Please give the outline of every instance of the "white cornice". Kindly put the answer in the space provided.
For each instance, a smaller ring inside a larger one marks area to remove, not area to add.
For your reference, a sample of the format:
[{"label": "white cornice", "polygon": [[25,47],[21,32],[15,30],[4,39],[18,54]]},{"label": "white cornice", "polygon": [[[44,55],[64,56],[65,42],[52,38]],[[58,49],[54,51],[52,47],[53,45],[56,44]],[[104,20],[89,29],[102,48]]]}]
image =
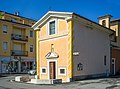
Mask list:
[{"label": "white cornice", "polygon": [[31,27],[35,30],[41,29],[40,28],[41,26],[51,18],[61,18],[67,20],[72,20],[70,19],[78,20],[83,24],[84,24],[91,28],[96,28],[100,30],[101,29],[106,32],[110,34],[114,33],[113,32],[113,31],[107,28],[100,26],[99,24],[89,20],[90,19],[87,19],[72,12],[62,12],[50,11],[48,12],[39,20]]},{"label": "white cornice", "polygon": [[71,15],[74,13],[70,12],[58,12],[54,11],[50,11],[48,12],[39,20],[31,27],[35,30],[37,30],[35,29],[40,27],[38,26],[40,26],[50,18],[53,17],[58,18],[62,18],[67,19],[73,16]]}]

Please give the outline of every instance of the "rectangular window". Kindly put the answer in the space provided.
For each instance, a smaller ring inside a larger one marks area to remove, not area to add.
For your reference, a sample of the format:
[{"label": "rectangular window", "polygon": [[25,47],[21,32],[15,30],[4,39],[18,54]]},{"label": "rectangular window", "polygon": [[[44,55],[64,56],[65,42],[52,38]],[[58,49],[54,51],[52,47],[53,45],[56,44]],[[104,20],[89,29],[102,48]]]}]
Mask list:
[{"label": "rectangular window", "polygon": [[65,69],[60,69],[60,74],[65,74]]},{"label": "rectangular window", "polygon": [[104,56],[104,65],[106,65],[106,56]]},{"label": "rectangular window", "polygon": [[46,69],[43,68],[42,71],[42,73],[46,73]]},{"label": "rectangular window", "polygon": [[55,34],[55,21],[53,21],[49,23],[49,35]]},{"label": "rectangular window", "polygon": [[33,31],[30,31],[30,37],[33,37]]},{"label": "rectangular window", "polygon": [[8,48],[8,42],[3,42],[3,50],[7,50]]},{"label": "rectangular window", "polygon": [[66,75],[66,68],[59,68],[59,75]]},{"label": "rectangular window", "polygon": [[30,45],[30,52],[33,52],[33,45]]},{"label": "rectangular window", "polygon": [[8,31],[8,26],[7,25],[3,25],[2,28],[3,33],[7,33]]},{"label": "rectangular window", "polygon": [[46,74],[46,67],[42,67],[41,69],[41,73],[44,74]]}]

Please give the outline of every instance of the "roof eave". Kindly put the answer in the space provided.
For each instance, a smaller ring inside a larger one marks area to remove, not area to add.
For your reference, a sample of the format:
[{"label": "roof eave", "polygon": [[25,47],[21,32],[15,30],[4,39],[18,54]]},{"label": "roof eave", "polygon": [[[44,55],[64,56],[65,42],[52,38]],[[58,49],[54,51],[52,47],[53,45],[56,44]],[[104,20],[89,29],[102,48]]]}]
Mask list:
[{"label": "roof eave", "polygon": [[116,32],[111,29],[99,24],[93,21],[86,18],[75,13],[72,13],[75,15],[86,20],[91,22],[102,28],[103,28],[107,30],[104,30],[110,34],[114,34],[112,33]]},{"label": "roof eave", "polygon": [[[74,13],[70,12],[60,12],[52,11],[48,11],[45,15],[32,26],[32,27],[35,31],[38,27],[39,29],[39,25],[40,27],[45,21],[51,17],[57,17],[57,15],[61,14],[66,15],[64,14],[72,15]],[[60,16],[59,15],[59,17],[60,17]],[[61,17],[62,17],[62,16],[61,15]]]},{"label": "roof eave", "polygon": [[5,13],[6,14],[18,17],[26,19],[33,21],[37,22],[36,21],[36,20],[29,18],[18,15],[17,15],[10,13],[2,11],[0,11],[1,12]]}]

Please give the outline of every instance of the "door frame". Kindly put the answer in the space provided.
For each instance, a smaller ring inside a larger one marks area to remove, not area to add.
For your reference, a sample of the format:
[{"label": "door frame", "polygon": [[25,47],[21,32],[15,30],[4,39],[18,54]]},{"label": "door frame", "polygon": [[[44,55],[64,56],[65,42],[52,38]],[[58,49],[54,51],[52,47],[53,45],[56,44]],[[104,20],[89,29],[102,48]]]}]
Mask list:
[{"label": "door frame", "polygon": [[55,66],[56,70],[55,68],[56,72],[55,70],[56,74],[55,72],[56,78],[57,80],[57,71],[58,73],[57,68],[58,68],[57,65],[57,60],[55,59],[48,59],[47,63],[48,75],[48,79],[50,79],[50,69],[49,71],[50,67],[49,69],[50,64],[49,66],[50,62],[55,62]]}]

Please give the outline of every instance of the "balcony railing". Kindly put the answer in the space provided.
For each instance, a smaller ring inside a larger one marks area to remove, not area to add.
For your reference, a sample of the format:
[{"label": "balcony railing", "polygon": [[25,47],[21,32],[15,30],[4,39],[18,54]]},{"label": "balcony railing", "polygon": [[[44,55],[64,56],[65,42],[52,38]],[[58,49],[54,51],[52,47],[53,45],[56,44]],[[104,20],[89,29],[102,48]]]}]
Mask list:
[{"label": "balcony railing", "polygon": [[24,41],[28,41],[28,36],[21,35],[17,34],[11,34],[11,39],[14,40]]},{"label": "balcony railing", "polygon": [[28,51],[15,50],[11,50],[11,56],[28,56]]}]

